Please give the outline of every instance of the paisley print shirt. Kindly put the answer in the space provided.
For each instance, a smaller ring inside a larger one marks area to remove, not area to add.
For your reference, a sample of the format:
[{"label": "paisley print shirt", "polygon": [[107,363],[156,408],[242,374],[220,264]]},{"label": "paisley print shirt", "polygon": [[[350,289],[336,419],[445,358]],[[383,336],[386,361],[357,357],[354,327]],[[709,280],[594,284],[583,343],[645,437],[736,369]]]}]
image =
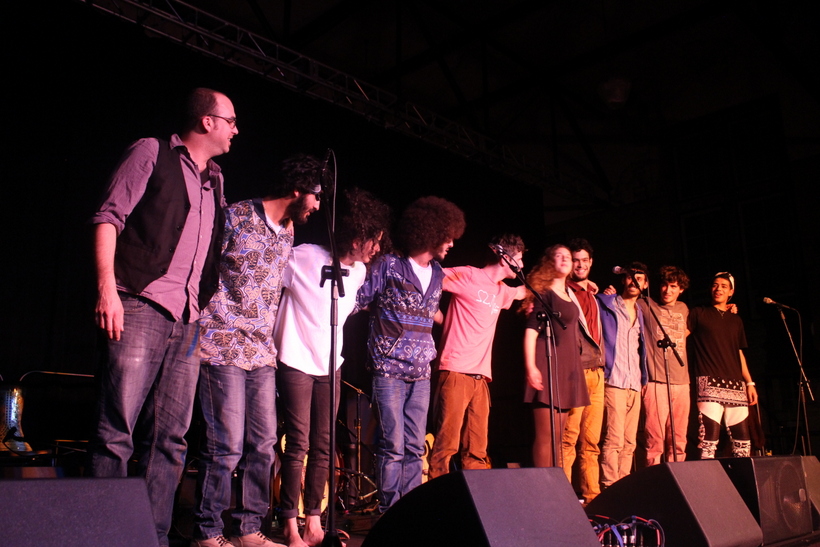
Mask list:
[{"label": "paisley print shirt", "polygon": [[238,202],[225,208],[226,222],[219,273],[219,287],[200,319],[201,345],[201,361],[213,365],[233,365],[248,371],[265,366],[275,366],[277,353],[273,343],[272,333],[279,304],[283,271],[287,265],[294,238],[292,222],[282,227],[277,235],[266,220],[262,200],[255,199]]},{"label": "paisley print shirt", "polygon": [[364,308],[369,306],[371,310],[370,331],[368,340],[369,368],[376,375],[410,381],[430,379],[430,363],[437,355],[432,333],[433,319],[438,310],[442,289],[443,271],[438,262],[432,261],[432,279],[426,292],[422,293],[421,284],[414,272],[408,258],[385,254],[373,265],[366,281],[357,294],[357,308]]}]

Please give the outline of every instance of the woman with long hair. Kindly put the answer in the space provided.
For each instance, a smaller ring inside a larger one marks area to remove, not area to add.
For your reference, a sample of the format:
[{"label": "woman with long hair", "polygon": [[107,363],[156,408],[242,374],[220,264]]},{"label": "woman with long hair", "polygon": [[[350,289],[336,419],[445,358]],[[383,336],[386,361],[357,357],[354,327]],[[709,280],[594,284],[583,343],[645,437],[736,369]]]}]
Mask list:
[{"label": "woman with long hair", "polygon": [[[567,413],[571,408],[589,405],[589,399],[580,358],[579,305],[573,293],[566,285],[566,280],[572,269],[572,259],[570,251],[566,246],[558,244],[546,249],[539,263],[528,275],[528,282],[541,297],[541,301],[531,294],[525,299],[522,309],[529,310],[524,337],[524,356],[527,382],[524,401],[532,406],[535,426],[535,437],[533,447],[533,462],[536,467],[560,466],[560,462],[553,461],[553,440],[551,415],[554,419],[556,454],[561,454],[560,443]],[[547,361],[547,341],[544,322],[538,319],[539,312],[558,312],[565,329],[550,316],[552,336],[553,393],[550,393],[550,372]],[[549,309],[545,310],[542,299]]]}]

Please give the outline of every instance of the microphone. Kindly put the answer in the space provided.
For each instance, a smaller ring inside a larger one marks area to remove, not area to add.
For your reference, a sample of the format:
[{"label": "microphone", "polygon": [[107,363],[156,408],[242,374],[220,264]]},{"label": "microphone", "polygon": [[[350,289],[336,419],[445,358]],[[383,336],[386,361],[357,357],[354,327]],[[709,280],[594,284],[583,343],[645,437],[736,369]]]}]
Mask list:
[{"label": "microphone", "polygon": [[518,274],[522,270],[518,265],[514,263],[512,259],[506,251],[501,245],[497,244],[488,244],[488,246],[493,252],[496,255],[506,262],[506,263],[514,273]]},{"label": "microphone", "polygon": [[332,180],[330,180],[332,176],[329,171],[329,162],[331,158],[331,154],[333,153],[332,149],[328,148],[323,160],[320,175],[320,182],[321,188],[323,193],[329,193],[330,190],[332,190]]},{"label": "microphone", "polygon": [[764,297],[762,301],[766,304],[774,305],[781,308],[785,308],[794,311],[798,311],[793,308],[784,304],[779,303],[775,301],[768,297]]},{"label": "microphone", "polygon": [[626,268],[623,268],[619,266],[615,266],[612,270],[612,273],[616,275],[628,275],[634,272],[634,270]]},{"label": "microphone", "polygon": [[502,257],[507,256],[506,252],[502,246],[498,244],[488,244],[488,246],[497,256]]}]

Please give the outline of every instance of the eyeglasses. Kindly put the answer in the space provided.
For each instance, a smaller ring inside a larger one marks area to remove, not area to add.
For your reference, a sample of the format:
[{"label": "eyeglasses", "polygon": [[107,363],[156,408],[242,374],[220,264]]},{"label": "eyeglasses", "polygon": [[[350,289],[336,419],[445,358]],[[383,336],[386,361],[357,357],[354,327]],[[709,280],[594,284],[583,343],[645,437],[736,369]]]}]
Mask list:
[{"label": "eyeglasses", "polygon": [[214,117],[222,119],[228,123],[231,128],[235,128],[236,127],[237,119],[236,117],[226,117],[218,115],[212,114],[208,114],[209,117]]}]

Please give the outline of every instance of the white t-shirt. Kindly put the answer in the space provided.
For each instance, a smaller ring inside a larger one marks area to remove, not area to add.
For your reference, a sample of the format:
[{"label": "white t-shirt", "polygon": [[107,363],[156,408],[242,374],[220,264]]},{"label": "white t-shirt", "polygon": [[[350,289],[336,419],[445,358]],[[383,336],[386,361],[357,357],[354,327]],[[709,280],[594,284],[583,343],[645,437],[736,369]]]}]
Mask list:
[{"label": "white t-shirt", "polygon": [[422,295],[426,294],[432,279],[432,267],[429,263],[426,267],[418,264],[411,257],[409,261],[413,269],[421,284]]},{"label": "white t-shirt", "polygon": [[[278,351],[278,360],[309,375],[327,376],[330,351],[330,321],[331,285],[329,280],[320,288],[322,266],[330,265],[330,253],[323,246],[304,244],[293,248],[283,281],[284,292],[282,296],[274,330],[274,344]],[[366,268],[362,262],[355,262],[351,267],[341,266],[349,271],[349,275],[343,278],[345,297],[338,300],[338,318],[336,367],[341,366],[342,361],[343,327],[345,320],[355,307],[357,290],[365,282]]]}]

